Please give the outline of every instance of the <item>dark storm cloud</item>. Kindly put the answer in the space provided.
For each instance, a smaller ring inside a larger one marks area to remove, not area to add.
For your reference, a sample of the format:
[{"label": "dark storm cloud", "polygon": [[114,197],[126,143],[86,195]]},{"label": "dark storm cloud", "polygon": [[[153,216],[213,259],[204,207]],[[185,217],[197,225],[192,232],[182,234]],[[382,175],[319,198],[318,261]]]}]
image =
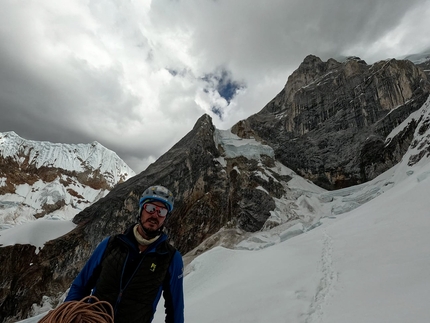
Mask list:
[{"label": "dark storm cloud", "polygon": [[47,62],[46,69],[33,67],[29,69],[19,62],[4,56],[0,61],[0,106],[2,113],[0,124],[0,131],[13,130],[24,137],[30,137],[37,140],[56,140],[60,142],[90,142],[98,139],[96,134],[91,130],[91,123],[104,122],[107,118],[116,119],[120,122],[124,122],[133,116],[132,108],[138,104],[138,100],[124,90],[119,82],[120,75],[117,71],[111,70],[100,72],[91,69],[83,62],[75,61],[69,63],[74,69],[64,69],[60,66],[56,68]]},{"label": "dark storm cloud", "polygon": [[203,112],[212,115],[216,126],[224,129],[258,111],[282,89],[288,77],[310,53],[325,60],[331,57],[358,56],[370,63],[376,60],[417,53],[430,47],[430,0],[399,1],[395,0],[300,0],[171,1],[167,0],[122,2],[112,0],[84,2],[43,0],[36,3],[5,0],[0,11],[0,132],[12,130],[27,139],[71,143],[85,143],[96,141],[115,151],[136,171],[141,171],[186,134]]},{"label": "dark storm cloud", "polygon": [[252,65],[257,69],[264,69],[273,66],[282,66],[293,60],[295,67],[308,53],[328,57],[338,55],[359,44],[370,45],[401,23],[406,13],[418,6],[428,6],[430,2],[423,0],[400,1],[396,0],[365,0],[361,1],[349,0],[342,1],[338,0],[288,1],[281,0],[263,1],[254,1],[251,6],[248,0],[238,1],[219,1],[215,2],[199,1],[184,2],[169,6],[163,1],[153,2],[153,9],[157,15],[157,22],[167,28],[182,28],[193,32],[193,49],[195,56],[204,53],[207,65],[211,60],[216,64],[233,61],[236,68],[247,68]]}]

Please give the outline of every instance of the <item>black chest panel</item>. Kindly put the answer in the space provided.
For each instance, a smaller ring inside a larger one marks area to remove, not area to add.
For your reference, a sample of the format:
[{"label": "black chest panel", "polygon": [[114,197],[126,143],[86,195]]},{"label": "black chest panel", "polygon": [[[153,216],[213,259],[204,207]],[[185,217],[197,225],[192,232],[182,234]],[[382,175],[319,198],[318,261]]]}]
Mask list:
[{"label": "black chest panel", "polygon": [[137,322],[141,323],[150,322],[152,318],[154,309],[154,301],[158,294],[165,279],[169,279],[168,270],[171,260],[176,250],[165,241],[159,244],[154,252],[144,253],[139,253],[122,241],[117,237],[112,237],[108,244],[101,265],[99,278],[97,281],[94,295],[101,300],[108,301],[114,307],[115,313],[115,323],[132,323]]}]

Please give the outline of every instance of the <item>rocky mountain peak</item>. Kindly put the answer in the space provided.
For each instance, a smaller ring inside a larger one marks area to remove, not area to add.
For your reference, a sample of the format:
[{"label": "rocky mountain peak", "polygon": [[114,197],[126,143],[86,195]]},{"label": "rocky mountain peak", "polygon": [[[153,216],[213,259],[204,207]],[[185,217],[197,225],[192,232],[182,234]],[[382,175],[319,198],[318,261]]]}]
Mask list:
[{"label": "rocky mountain peak", "polygon": [[[300,65],[297,70],[292,73],[289,77],[287,82],[285,86],[285,92],[287,96],[286,100],[288,101],[292,100],[292,96],[288,95],[291,93],[292,94],[301,88],[305,87],[312,83],[318,78],[322,75],[326,73],[328,66],[319,57],[312,55],[308,55]],[[329,65],[332,67],[332,64]]]},{"label": "rocky mountain peak", "polygon": [[318,57],[314,55],[309,55],[305,57],[303,61],[299,66],[297,70],[300,71],[308,71],[313,70],[316,72],[318,72],[319,68],[325,65],[322,60]]},{"label": "rocky mountain peak", "polygon": [[[384,142],[386,135],[412,112],[420,107],[424,103],[430,92],[430,84],[423,70],[408,60],[389,59],[369,65],[359,58],[351,57],[340,63],[333,59],[324,62],[312,55],[306,57],[297,70],[292,73],[282,91],[258,113],[232,127],[236,135],[251,134],[275,148],[276,155],[282,162],[303,176],[326,188],[342,187],[367,181],[393,165],[388,156],[382,157],[384,166],[379,171],[368,173],[368,164],[374,164],[375,160],[368,160],[366,150],[372,145],[364,144],[367,138],[373,138],[373,142]],[[362,152],[357,154],[352,151]],[[400,156],[401,152],[394,155]],[[381,150],[378,154],[384,154]]]}]

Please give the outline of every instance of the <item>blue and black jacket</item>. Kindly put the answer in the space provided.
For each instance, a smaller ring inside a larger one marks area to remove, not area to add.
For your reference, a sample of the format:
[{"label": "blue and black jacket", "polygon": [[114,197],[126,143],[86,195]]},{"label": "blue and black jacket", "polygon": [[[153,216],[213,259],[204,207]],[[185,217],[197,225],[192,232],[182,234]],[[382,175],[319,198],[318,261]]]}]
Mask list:
[{"label": "blue and black jacket", "polygon": [[73,282],[65,301],[80,300],[91,294],[95,296],[100,300],[108,301],[114,309],[115,315],[115,323],[148,323],[152,321],[157,306],[162,294],[165,300],[166,322],[171,323],[184,323],[183,270],[183,263],[181,254],[167,242],[167,237],[164,233],[143,252],[139,250],[137,242],[134,237],[132,225],[125,233],[107,238],[99,244],[88,261]]}]

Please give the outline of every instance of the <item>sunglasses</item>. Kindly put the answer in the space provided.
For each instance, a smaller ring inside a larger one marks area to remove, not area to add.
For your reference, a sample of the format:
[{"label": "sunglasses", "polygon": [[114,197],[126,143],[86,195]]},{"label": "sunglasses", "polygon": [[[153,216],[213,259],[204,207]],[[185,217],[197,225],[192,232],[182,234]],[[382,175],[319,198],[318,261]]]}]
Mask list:
[{"label": "sunglasses", "polygon": [[159,217],[164,217],[168,214],[168,210],[166,208],[157,206],[153,204],[149,203],[145,203],[143,207],[146,212],[150,214],[152,214],[156,212],[156,210]]}]

